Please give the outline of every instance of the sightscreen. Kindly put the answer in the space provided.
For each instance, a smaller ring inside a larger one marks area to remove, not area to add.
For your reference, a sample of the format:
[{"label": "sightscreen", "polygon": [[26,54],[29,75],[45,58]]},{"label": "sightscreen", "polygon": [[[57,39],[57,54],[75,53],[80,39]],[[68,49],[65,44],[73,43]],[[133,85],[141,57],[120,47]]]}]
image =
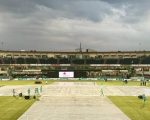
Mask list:
[{"label": "sightscreen", "polygon": [[63,71],[59,72],[59,77],[62,78],[73,78],[74,76],[74,72],[70,71]]}]

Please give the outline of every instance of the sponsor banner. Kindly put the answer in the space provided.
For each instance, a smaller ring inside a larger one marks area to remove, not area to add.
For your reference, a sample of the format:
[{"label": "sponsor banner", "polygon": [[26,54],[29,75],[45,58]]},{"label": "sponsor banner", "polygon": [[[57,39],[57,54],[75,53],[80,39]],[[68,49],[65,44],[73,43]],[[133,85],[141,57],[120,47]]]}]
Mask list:
[{"label": "sponsor banner", "polygon": [[51,66],[60,66],[60,64],[51,64]]},{"label": "sponsor banner", "polygon": [[120,70],[121,73],[128,73],[128,70]]},{"label": "sponsor banner", "polygon": [[42,70],[38,69],[40,70],[36,69],[26,69],[28,70],[23,70],[23,72],[40,72]]},{"label": "sponsor banner", "polygon": [[90,64],[90,66],[102,66],[99,64]]},{"label": "sponsor banner", "polygon": [[63,71],[59,72],[59,77],[62,78],[73,78],[74,76],[74,72],[70,71],[69,72],[67,71]]},{"label": "sponsor banner", "polygon": [[130,66],[137,67],[145,67],[150,66],[150,64],[133,64]]},{"label": "sponsor banner", "polygon": [[[51,66],[51,64],[28,64],[31,66]],[[27,63],[26,65],[28,65]],[[20,65],[20,64],[19,63],[19,65]]]},{"label": "sponsor banner", "polygon": [[113,70],[102,70],[102,72],[106,73],[104,72],[108,73],[111,73],[115,71]]},{"label": "sponsor banner", "polygon": [[119,64],[90,64],[90,66],[122,66]]},{"label": "sponsor banner", "polygon": [[72,66],[69,64],[60,64],[60,66]]},{"label": "sponsor banner", "polygon": [[94,67],[99,66],[117,66],[115,67],[119,66],[117,67],[122,66],[127,66],[140,67],[150,67],[150,64],[132,64],[128,65],[114,64],[91,64],[89,65]]},{"label": "sponsor banner", "polygon": [[136,68],[135,71],[137,72],[141,72],[142,70],[142,68]]}]

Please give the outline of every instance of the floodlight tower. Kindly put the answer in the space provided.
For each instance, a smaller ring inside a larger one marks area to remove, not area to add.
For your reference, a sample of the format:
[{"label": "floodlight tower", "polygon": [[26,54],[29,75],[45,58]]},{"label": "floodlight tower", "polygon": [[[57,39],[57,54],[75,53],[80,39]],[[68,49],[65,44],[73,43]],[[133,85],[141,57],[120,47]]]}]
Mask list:
[{"label": "floodlight tower", "polygon": [[80,41],[80,50],[79,48],[80,52],[82,52],[82,46]]}]

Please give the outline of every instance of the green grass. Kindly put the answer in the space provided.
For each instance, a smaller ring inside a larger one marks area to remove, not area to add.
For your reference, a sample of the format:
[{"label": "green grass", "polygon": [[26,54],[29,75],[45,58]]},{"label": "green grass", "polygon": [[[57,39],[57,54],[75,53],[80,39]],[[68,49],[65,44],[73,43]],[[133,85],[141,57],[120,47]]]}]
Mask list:
[{"label": "green grass", "polygon": [[121,81],[106,81],[108,82],[102,81],[97,81],[97,84],[100,85],[107,85],[112,86],[110,85],[115,86],[140,86],[140,82],[138,81],[128,81],[128,83],[126,84]]},{"label": "green grass", "polygon": [[55,80],[55,82],[97,82],[97,80]]},{"label": "green grass", "polygon": [[[0,81],[0,86],[11,85],[35,85],[34,81],[35,83],[35,80],[10,80],[8,81]],[[54,81],[50,80],[48,80],[47,79],[47,84],[52,84]],[[45,82],[46,80],[42,80],[42,85],[45,85],[46,83]]]},{"label": "green grass", "polygon": [[35,101],[35,99],[26,100],[23,98],[19,99],[19,98],[4,96],[0,96],[0,120],[15,120],[21,116]]},{"label": "green grass", "polygon": [[132,119],[130,120],[150,120],[150,97],[148,97],[146,102],[145,105],[145,107],[143,103],[144,103],[143,100],[139,99],[137,98],[139,97],[131,96],[109,96],[108,98],[118,107],[130,118]]},{"label": "green grass", "polygon": [[[55,82],[95,82],[99,85],[107,85],[112,86],[110,85],[114,86],[112,85],[117,86],[121,86],[125,85],[123,82],[121,81],[109,81],[105,82],[104,80],[47,80],[48,83],[47,84],[51,84]],[[11,85],[35,85],[35,80],[11,80],[7,81],[0,81],[0,86]],[[139,86],[140,84],[140,82],[138,81],[129,81],[128,84],[127,83],[126,86]],[[46,85],[46,82],[45,84],[46,80],[42,80],[42,85]],[[148,83],[147,82],[147,86],[150,87],[150,84]]]},{"label": "green grass", "polygon": [[[0,86],[11,85],[35,85],[34,81],[35,83],[35,80],[10,80],[8,81],[0,81]],[[65,79],[67,80],[47,80],[47,84],[51,84],[55,82],[98,82],[94,80],[69,80]],[[46,80],[42,80],[42,85],[46,85]]]}]

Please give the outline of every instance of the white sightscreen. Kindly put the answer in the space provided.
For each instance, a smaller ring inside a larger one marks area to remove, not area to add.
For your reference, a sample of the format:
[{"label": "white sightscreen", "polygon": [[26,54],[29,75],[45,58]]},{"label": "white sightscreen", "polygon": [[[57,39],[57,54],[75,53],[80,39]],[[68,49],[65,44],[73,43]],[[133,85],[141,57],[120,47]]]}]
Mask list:
[{"label": "white sightscreen", "polygon": [[59,72],[59,77],[68,78],[73,78],[74,76],[74,72],[70,71],[63,71]]}]

